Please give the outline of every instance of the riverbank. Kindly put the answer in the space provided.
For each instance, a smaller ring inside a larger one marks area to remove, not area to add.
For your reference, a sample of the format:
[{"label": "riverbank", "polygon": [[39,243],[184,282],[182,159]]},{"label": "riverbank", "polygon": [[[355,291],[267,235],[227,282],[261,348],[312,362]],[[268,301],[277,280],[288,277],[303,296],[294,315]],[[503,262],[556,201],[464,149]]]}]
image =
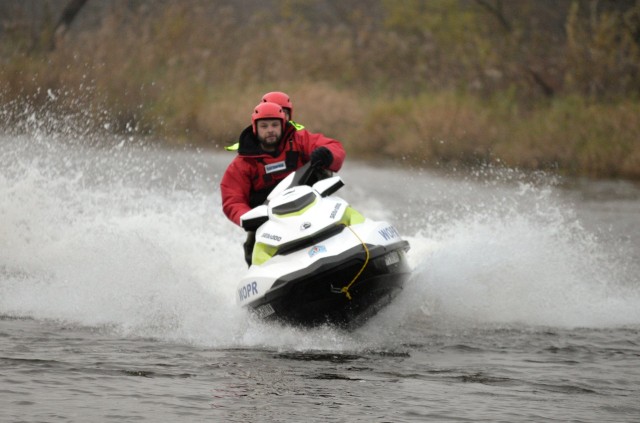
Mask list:
[{"label": "riverbank", "polygon": [[[382,159],[403,160],[417,166],[472,166],[492,164],[529,170],[550,170],[566,175],[640,180],[640,102],[624,101],[612,104],[590,104],[578,98],[557,99],[532,110],[520,111],[506,100],[494,99],[488,101],[444,92],[389,100],[385,98],[319,84],[309,83],[288,90],[295,104],[296,120],[313,132],[320,132],[341,140],[352,157],[364,159]],[[101,105],[85,103],[83,96],[69,96],[50,89],[41,94],[50,97],[37,107],[29,103],[32,99],[14,99],[3,104],[1,113],[6,118],[4,132],[19,132],[39,124],[28,121],[35,116],[59,116],[39,125],[46,131],[55,131],[57,126],[64,125],[63,131],[73,130],[78,133],[103,132],[144,135],[176,145],[221,148],[234,142],[241,131],[249,122],[252,104],[258,102],[262,94],[271,89],[283,89],[281,85],[248,87],[228,94],[229,98],[242,99],[237,101],[209,98],[190,104],[177,104],[183,96],[191,97],[183,91],[175,96],[167,93],[162,103],[138,109],[135,114]]]},{"label": "riverbank", "polygon": [[[98,131],[149,136],[175,144],[220,148],[233,142],[250,120],[250,112],[266,91],[281,90],[291,95],[295,106],[294,119],[312,130],[342,140],[352,157],[367,159],[400,159],[422,167],[494,164],[533,170],[551,170],[570,176],[640,179],[640,101],[638,97],[638,47],[614,23],[640,14],[640,9],[592,11],[591,18],[570,2],[560,2],[552,9],[532,9],[531,14],[559,13],[562,32],[536,32],[534,25],[518,21],[517,8],[503,11],[513,24],[538,35],[534,41],[517,38],[513,29],[497,35],[481,29],[496,20],[475,2],[445,1],[423,7],[450,20],[443,26],[419,14],[411,15],[393,3],[367,1],[387,18],[355,19],[339,23],[284,10],[259,11],[243,20],[233,5],[216,9],[196,1],[187,4],[133,10],[120,6],[91,12],[99,24],[72,31],[52,51],[44,23],[40,31],[4,30],[0,42],[0,112],[4,131],[20,132],[35,115],[54,114],[84,134]],[[387,29],[379,30],[368,24],[376,20]],[[521,57],[524,50],[531,52],[531,57]],[[415,32],[428,26],[431,32]]]}]

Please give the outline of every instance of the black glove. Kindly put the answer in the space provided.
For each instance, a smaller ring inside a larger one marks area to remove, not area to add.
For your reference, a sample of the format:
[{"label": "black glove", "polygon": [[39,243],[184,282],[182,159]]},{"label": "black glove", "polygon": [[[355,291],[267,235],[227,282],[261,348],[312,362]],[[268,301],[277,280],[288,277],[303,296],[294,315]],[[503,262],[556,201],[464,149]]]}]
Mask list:
[{"label": "black glove", "polygon": [[333,156],[331,152],[328,148],[324,147],[319,147],[313,150],[311,154],[310,159],[312,166],[319,166],[326,169],[330,166],[333,161]]}]

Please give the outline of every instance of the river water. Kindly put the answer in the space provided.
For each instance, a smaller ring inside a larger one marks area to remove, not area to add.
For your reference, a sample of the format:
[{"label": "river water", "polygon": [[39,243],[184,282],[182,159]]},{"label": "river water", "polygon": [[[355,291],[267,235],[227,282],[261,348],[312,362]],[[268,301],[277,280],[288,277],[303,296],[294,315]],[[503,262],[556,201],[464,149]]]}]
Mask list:
[{"label": "river water", "polygon": [[437,173],[393,165],[375,166],[348,160],[341,172],[346,185],[339,194],[367,216],[392,221],[409,242],[413,277],[395,302],[353,333],[326,327],[309,330],[263,324],[253,320],[235,306],[235,285],[245,269],[242,253],[243,232],[221,215],[218,182],[232,155],[199,150],[161,149],[127,138],[96,142],[82,136],[33,131],[27,135],[0,135],[0,422],[137,422],[340,422],[505,421],[639,422],[640,418],[640,185],[631,182],[567,180],[546,174],[524,175],[514,170],[487,168],[472,172]]}]

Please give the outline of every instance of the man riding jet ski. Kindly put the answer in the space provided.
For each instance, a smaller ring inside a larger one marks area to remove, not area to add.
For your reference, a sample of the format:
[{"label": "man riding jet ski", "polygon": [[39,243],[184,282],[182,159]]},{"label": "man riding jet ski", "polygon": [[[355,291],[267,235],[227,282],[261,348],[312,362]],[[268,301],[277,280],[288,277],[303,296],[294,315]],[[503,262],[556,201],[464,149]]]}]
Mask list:
[{"label": "man riding jet ski", "polygon": [[[311,162],[329,171],[334,172],[340,169],[345,157],[345,152],[341,142],[318,133],[312,133],[298,125],[294,126],[288,119],[293,113],[292,105],[285,93],[274,97],[268,93],[269,99],[282,102],[285,106],[265,100],[255,107],[251,116],[252,124],[242,132],[237,149],[238,153],[226,169],[220,184],[223,210],[226,216],[234,223],[240,225],[240,216],[254,207],[263,203],[268,195],[281,180],[307,162]],[[255,235],[254,231],[247,231],[247,238],[244,245],[246,262],[250,266]]]}]

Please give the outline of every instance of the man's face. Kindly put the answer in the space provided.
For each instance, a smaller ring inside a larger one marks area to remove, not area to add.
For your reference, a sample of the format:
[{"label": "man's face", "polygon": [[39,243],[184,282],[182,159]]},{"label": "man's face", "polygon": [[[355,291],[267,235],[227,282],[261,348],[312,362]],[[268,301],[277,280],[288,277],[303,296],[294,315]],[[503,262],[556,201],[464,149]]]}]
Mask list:
[{"label": "man's face", "polygon": [[256,124],[257,137],[261,144],[262,148],[268,151],[276,150],[275,149],[279,142],[282,134],[282,122],[278,119],[260,119]]}]

